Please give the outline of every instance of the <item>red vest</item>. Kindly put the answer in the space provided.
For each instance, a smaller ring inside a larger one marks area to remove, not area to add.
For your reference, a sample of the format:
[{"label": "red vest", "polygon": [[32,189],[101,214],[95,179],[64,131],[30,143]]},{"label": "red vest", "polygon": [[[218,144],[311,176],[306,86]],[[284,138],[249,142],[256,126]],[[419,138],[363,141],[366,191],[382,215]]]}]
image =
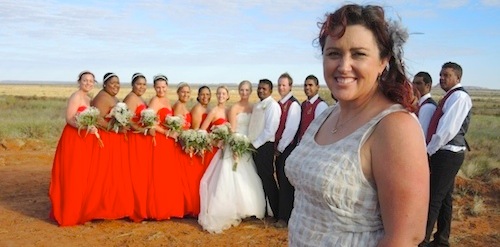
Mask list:
[{"label": "red vest", "polygon": [[[284,103],[282,104],[279,100],[278,102],[281,108],[281,114],[279,126],[277,131],[275,135],[275,148],[276,148],[283,134],[285,127],[289,110],[292,103],[294,102],[298,102],[296,98],[292,96]],[[294,144],[293,140],[290,144]]]},{"label": "red vest", "polygon": [[308,127],[315,117],[315,112],[317,107],[319,103],[324,101],[319,97],[318,98],[312,105],[308,100],[304,101],[301,105],[301,120],[298,133],[296,139],[299,143],[301,139]]},{"label": "red vest", "polygon": [[449,96],[454,92],[458,90],[465,90],[461,87],[458,87],[447,92],[445,96],[440,100],[438,105],[434,113],[431,118],[429,125],[427,134],[426,138],[426,142],[428,145],[433,135],[436,133],[438,125],[440,119],[444,114],[443,110],[444,104]]}]

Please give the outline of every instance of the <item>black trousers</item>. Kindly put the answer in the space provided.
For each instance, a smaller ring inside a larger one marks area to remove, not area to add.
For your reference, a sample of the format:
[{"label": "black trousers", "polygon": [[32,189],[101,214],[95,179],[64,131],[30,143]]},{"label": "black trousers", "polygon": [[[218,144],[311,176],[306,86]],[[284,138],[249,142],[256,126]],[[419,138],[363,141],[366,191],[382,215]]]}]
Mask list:
[{"label": "black trousers", "polygon": [[427,222],[425,239],[421,246],[426,246],[429,242],[434,226],[437,220],[437,230],[434,235],[434,239],[430,246],[449,246],[449,238],[451,229],[452,211],[452,195],[456,176],[464,160],[464,152],[453,152],[444,150],[440,150],[430,157],[430,198],[428,218]]},{"label": "black trousers", "polygon": [[278,183],[279,187],[279,212],[278,219],[285,220],[287,223],[291,215],[291,212],[293,208],[294,198],[294,187],[290,183],[288,179],[285,174],[285,162],[288,157],[294,149],[296,147],[295,144],[291,144],[278,156],[277,156],[275,164],[276,164],[277,176]]},{"label": "black trousers", "polygon": [[279,212],[279,193],[278,186],[276,180],[274,176],[275,171],[274,162],[274,142],[267,142],[257,149],[257,151],[253,155],[254,162],[255,162],[258,174],[262,181],[264,192],[269,202],[272,211],[275,218],[278,218]]}]

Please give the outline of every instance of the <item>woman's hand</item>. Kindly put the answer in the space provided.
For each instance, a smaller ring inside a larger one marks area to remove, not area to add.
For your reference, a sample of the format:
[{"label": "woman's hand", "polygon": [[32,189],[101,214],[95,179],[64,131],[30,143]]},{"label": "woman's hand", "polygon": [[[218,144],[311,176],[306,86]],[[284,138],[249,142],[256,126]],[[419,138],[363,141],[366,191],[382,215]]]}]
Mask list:
[{"label": "woman's hand", "polygon": [[95,134],[99,131],[98,130],[96,126],[91,126],[88,128],[88,132],[91,134]]},{"label": "woman's hand", "polygon": [[168,131],[167,134],[168,132],[168,136],[172,138],[177,142],[178,140],[179,134],[180,136],[179,132],[175,131]]},{"label": "woman's hand", "polygon": [[130,130],[130,126],[123,126],[119,128],[119,132],[124,134],[128,132]]},{"label": "woman's hand", "polygon": [[148,134],[152,136],[155,136],[156,134],[156,130],[153,128],[149,128],[148,130]]}]

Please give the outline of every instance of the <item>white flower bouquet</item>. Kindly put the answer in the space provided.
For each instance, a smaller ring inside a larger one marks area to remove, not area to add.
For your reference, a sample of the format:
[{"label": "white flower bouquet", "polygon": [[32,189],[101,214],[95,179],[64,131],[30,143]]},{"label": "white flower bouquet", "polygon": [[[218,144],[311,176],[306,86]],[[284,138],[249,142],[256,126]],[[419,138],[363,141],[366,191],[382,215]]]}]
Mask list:
[{"label": "white flower bouquet", "polygon": [[190,129],[188,130],[182,131],[179,137],[182,146],[184,151],[192,157],[194,153],[203,157],[206,151],[211,147],[210,143],[210,139],[208,133],[203,130],[194,130]]},{"label": "white flower bouquet", "polygon": [[112,129],[117,134],[120,128],[120,127],[124,127],[129,125],[132,117],[133,117],[133,114],[129,109],[125,103],[121,102],[119,102],[113,107],[111,111],[106,117],[112,118],[110,125],[108,125],[108,130]]},{"label": "white flower bouquet", "polygon": [[184,151],[192,157],[192,156],[195,151],[195,146],[197,135],[196,130],[188,129],[189,130],[182,131],[179,136],[180,142],[182,147]]},{"label": "white flower bouquet", "polygon": [[98,120],[100,117],[100,110],[95,107],[91,106],[80,112],[75,115],[75,121],[78,128],[78,134],[80,134],[80,130],[83,128],[87,128],[86,134],[87,134],[93,129],[95,129],[95,133],[94,133],[98,140],[101,147],[103,147],[103,144],[99,134],[97,128],[96,128]]},{"label": "white flower bouquet", "polygon": [[236,171],[239,159],[243,154],[248,153],[254,152],[255,150],[251,144],[251,143],[247,136],[239,133],[234,133],[230,138],[228,142],[229,145],[233,153],[234,162],[233,167],[233,171]]},{"label": "white flower bouquet", "polygon": [[144,135],[146,135],[149,129],[155,128],[154,127],[158,121],[158,117],[154,110],[149,108],[148,109],[144,109],[141,113],[140,119],[139,121],[141,125],[144,129]]},{"label": "white flower bouquet", "polygon": [[197,130],[196,133],[196,146],[195,150],[197,154],[204,158],[204,156],[205,152],[211,148],[211,142],[209,134],[204,130]]},{"label": "white flower bouquet", "polygon": [[215,143],[213,145],[218,147],[220,148],[224,147],[224,145],[229,139],[231,135],[231,127],[229,123],[224,124],[212,126],[210,135],[210,139]]},{"label": "white flower bouquet", "polygon": [[[183,129],[184,124],[185,126],[185,121],[183,117],[179,116],[167,116],[164,123],[163,124],[167,129],[166,136],[167,136],[172,132],[179,134],[180,134]],[[177,141],[176,137],[175,140]]]}]

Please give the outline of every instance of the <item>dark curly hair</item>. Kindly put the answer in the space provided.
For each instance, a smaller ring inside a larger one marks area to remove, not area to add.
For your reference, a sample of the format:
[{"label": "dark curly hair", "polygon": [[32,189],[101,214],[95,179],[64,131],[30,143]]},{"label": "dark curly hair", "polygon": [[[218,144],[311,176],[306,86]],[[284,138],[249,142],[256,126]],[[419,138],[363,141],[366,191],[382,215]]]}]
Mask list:
[{"label": "dark curly hair", "polygon": [[379,87],[382,93],[393,102],[401,104],[409,111],[413,112],[417,109],[412,103],[414,98],[412,86],[406,74],[402,61],[393,54],[394,42],[390,33],[383,8],[379,6],[369,5],[363,6],[355,4],[350,4],[342,7],[333,13],[326,14],[326,21],[317,23],[321,30],[317,39],[316,39],[320,46],[322,53],[328,36],[335,38],[339,38],[343,36],[347,26],[354,25],[361,25],[370,30],[373,34],[378,46],[380,53],[380,58],[388,58],[389,65],[379,77]]}]

